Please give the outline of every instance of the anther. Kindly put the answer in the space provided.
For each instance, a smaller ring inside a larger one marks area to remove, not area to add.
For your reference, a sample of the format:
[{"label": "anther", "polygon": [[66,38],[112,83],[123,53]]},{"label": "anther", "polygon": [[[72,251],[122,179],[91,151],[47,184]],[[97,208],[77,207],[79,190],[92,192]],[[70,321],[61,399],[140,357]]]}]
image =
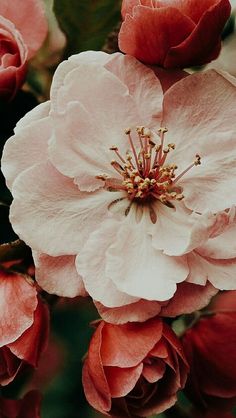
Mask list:
[{"label": "anther", "polygon": [[168,132],[168,129],[165,127],[160,127],[158,130],[159,133],[164,133]]},{"label": "anther", "polygon": [[149,144],[151,147],[152,148],[156,146],[156,143],[154,142],[150,139],[149,140]]},{"label": "anther", "polygon": [[196,154],[195,158],[196,156],[196,158],[194,162],[194,164],[195,166],[200,165],[201,165],[201,158],[199,154]]}]

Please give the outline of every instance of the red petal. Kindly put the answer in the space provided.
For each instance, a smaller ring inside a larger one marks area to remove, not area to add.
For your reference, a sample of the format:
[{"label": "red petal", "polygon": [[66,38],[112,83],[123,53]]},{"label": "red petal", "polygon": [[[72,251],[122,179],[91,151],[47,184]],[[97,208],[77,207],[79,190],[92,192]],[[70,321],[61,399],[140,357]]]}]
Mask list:
[{"label": "red petal", "polygon": [[105,367],[105,372],[110,390],[112,398],[117,398],[125,396],[133,389],[138,380],[141,375],[143,368],[143,364],[138,364],[140,365],[130,368],[109,367]]},{"label": "red petal", "polygon": [[154,346],[160,339],[162,335],[162,324],[161,320],[157,318],[153,318],[143,323],[131,323],[120,325],[104,324],[101,351],[102,362],[104,366],[133,367],[139,364],[144,359]]},{"label": "red petal", "polygon": [[1,331],[0,336],[0,346],[3,346],[14,341],[26,330],[32,325],[34,318],[34,312],[38,303],[36,290],[34,286],[28,283],[24,277],[16,273],[10,273],[0,272],[0,327]]},{"label": "red petal", "polygon": [[45,350],[48,341],[49,327],[49,312],[47,306],[39,299],[37,308],[35,312],[33,325],[23,333],[21,337],[16,341],[8,345],[9,349],[19,358],[24,360],[36,367],[39,359],[40,354]]},{"label": "red petal", "polygon": [[163,66],[166,59],[167,54],[171,47],[181,44],[191,33],[194,29],[195,25],[191,19],[184,15],[177,9],[170,7],[166,7],[158,9],[153,9],[141,6],[136,6],[133,10],[133,16],[127,15],[123,23],[119,35],[119,46],[122,51],[137,58],[145,63]]}]

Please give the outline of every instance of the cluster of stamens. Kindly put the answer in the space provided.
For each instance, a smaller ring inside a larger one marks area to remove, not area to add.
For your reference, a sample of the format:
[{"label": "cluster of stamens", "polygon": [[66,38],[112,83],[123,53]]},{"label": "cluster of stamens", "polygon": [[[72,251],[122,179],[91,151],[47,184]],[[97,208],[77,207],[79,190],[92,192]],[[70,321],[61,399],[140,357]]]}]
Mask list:
[{"label": "cluster of stamens", "polygon": [[127,136],[131,150],[127,151],[125,158],[120,154],[118,147],[113,146],[109,149],[114,152],[117,157],[110,162],[116,172],[123,178],[118,180],[105,175],[96,176],[105,181],[105,187],[109,190],[122,190],[126,191],[131,201],[136,200],[138,201],[152,197],[157,199],[164,204],[168,206],[173,207],[172,201],[179,201],[183,199],[182,189],[176,183],[193,167],[201,164],[201,157],[197,154],[194,161],[182,172],[176,176],[177,165],[166,163],[167,157],[170,152],[175,149],[175,144],[171,143],[166,146],[164,144],[164,136],[168,129],[160,127],[157,134],[160,139],[160,143],[156,144],[153,139],[154,135],[150,130],[144,127],[137,127],[136,131],[139,144],[139,150],[137,153],[131,133],[131,129],[127,129],[125,133]]}]

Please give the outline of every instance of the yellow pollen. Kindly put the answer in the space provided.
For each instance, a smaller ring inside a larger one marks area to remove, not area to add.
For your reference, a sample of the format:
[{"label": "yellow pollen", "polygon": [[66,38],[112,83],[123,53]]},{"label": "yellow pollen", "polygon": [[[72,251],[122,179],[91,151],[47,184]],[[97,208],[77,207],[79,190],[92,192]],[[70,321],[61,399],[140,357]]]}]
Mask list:
[{"label": "yellow pollen", "polygon": [[[170,208],[174,208],[172,201],[180,201],[184,199],[181,186],[179,184],[180,179],[192,168],[201,164],[201,157],[197,153],[193,162],[184,170],[180,173],[177,173],[178,167],[175,163],[167,164],[169,153],[175,150],[175,144],[171,143],[165,144],[165,135],[169,130],[165,127],[160,127],[156,133],[152,131],[144,126],[136,126],[136,132],[132,132],[130,127],[124,131],[127,136],[129,149],[126,151],[125,156],[120,154],[117,145],[112,145],[110,149],[115,155],[115,159],[111,160],[111,164],[116,172],[116,177],[112,178],[105,174],[98,175],[96,178],[104,181],[104,187],[112,191],[121,190],[126,192],[131,203],[127,209],[128,214],[133,201],[137,202],[142,201],[152,204],[152,200],[158,200]],[[150,205],[150,219],[155,223],[156,216],[153,207]]]}]

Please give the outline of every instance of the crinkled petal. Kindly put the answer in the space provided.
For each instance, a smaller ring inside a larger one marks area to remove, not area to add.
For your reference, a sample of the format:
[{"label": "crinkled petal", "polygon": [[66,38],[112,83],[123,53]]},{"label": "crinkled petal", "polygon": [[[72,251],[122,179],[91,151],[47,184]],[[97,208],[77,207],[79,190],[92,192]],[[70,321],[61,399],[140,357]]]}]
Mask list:
[{"label": "crinkled petal", "polygon": [[163,123],[168,129],[166,136],[168,143],[174,142],[177,148],[168,158],[168,163],[174,163],[178,165],[178,175],[194,161],[196,153],[201,156],[201,165],[191,169],[176,183],[184,189],[185,203],[189,208],[202,213],[208,210],[216,212],[232,206],[235,202],[236,184],[234,180],[236,173],[235,157],[234,153],[236,128],[234,122],[236,114],[236,83],[234,78],[211,70],[189,76],[174,84],[166,93],[164,99],[164,110]]},{"label": "crinkled petal", "polygon": [[130,322],[143,322],[150,318],[155,316],[160,313],[161,309],[161,304],[156,301],[149,301],[141,299],[136,302],[114,308],[110,308],[101,304],[100,302],[94,301],[96,307],[99,313],[104,320],[110,323],[119,324]]},{"label": "crinkled petal", "polygon": [[88,236],[107,215],[107,207],[116,193],[111,193],[104,190],[94,193],[81,193],[70,179],[63,176],[48,162],[33,167],[25,171],[18,177],[14,183],[13,192],[14,201],[11,207],[11,221],[17,234],[34,249],[52,256],[69,255],[78,253]]},{"label": "crinkled petal", "polygon": [[83,282],[81,278],[78,274],[75,265],[75,256],[71,255],[62,256],[56,257],[52,257],[45,254],[34,252],[33,255],[36,269],[35,276],[36,274],[36,279],[39,285],[50,294],[54,294],[65,297],[85,296],[86,292],[84,288]]},{"label": "crinkled petal", "polygon": [[[54,121],[55,128],[54,133],[50,141],[49,150],[50,159],[57,169],[65,175],[75,179],[81,191],[93,191],[103,186],[104,182],[96,178],[99,175],[105,174],[110,177],[119,176],[115,170],[111,167],[111,162],[114,158],[114,153],[109,149],[113,144],[114,139],[110,134],[110,130],[106,131],[106,127],[102,132],[102,126],[94,123],[94,115],[89,113],[79,102],[68,103],[66,111],[55,116]],[[120,136],[125,140],[127,140],[123,131]]]},{"label": "crinkled petal", "polygon": [[168,51],[171,47],[179,44],[190,35],[196,25],[194,23],[189,17],[182,14],[178,9],[171,7],[166,7],[157,9],[136,5],[132,11],[132,15],[127,14],[121,28],[119,35],[119,47],[121,51],[134,56],[138,59],[148,64],[155,64],[160,66],[164,66],[165,61]]},{"label": "crinkled petal", "polygon": [[20,120],[15,129],[15,135],[13,136],[6,142],[1,163],[3,173],[6,179],[8,187],[11,188],[14,181],[19,174],[28,168],[47,159],[47,142],[50,136],[51,128],[50,120],[48,116],[50,105],[49,101],[39,105]]},{"label": "crinkled petal", "polygon": [[111,59],[111,55],[101,51],[84,51],[79,54],[73,55],[69,57],[69,58],[58,65],[53,77],[50,94],[52,107],[53,110],[58,112],[63,111],[65,103],[59,100],[58,94],[59,94],[61,88],[63,88],[66,83],[67,78],[66,77],[70,72],[77,68],[82,64],[94,63],[94,64],[103,66]]},{"label": "crinkled petal", "polygon": [[152,244],[154,248],[164,251],[165,254],[173,256],[177,256],[182,255],[205,243],[209,235],[210,228],[215,222],[214,216],[210,214],[200,215],[196,213],[192,213],[181,203],[177,202],[175,205],[175,209],[170,208],[160,203],[156,204],[157,219],[155,225],[151,227],[150,232],[152,235]]},{"label": "crinkled petal", "polygon": [[35,367],[37,366],[39,358],[41,354],[45,349],[48,341],[49,329],[49,311],[47,306],[39,299],[37,307],[34,314],[34,321],[31,327],[26,330],[20,337],[20,338],[7,346],[13,354],[14,354],[19,358],[26,361]]},{"label": "crinkled petal", "polygon": [[161,312],[161,316],[172,317],[179,315],[191,313],[195,311],[203,308],[208,305],[211,299],[219,291],[211,285],[211,283],[207,282],[206,285],[199,285],[187,282],[182,283],[178,284],[176,293],[166,306],[163,306]]},{"label": "crinkled petal", "polygon": [[[101,322],[98,327],[96,331],[93,335],[91,340],[87,358],[86,361],[88,368],[88,372],[93,382],[95,389],[100,393],[99,400],[99,404],[102,403],[102,408],[105,410],[110,410],[111,406],[111,396],[110,391],[105,374],[102,362],[101,348],[103,341],[102,337],[103,333],[104,324],[105,323]],[[91,393],[89,389],[88,394]],[[94,405],[94,402],[91,403]]]},{"label": "crinkled petal", "polygon": [[[216,59],[219,54],[221,46],[220,34],[223,30],[225,23],[230,16],[230,4],[228,0],[207,1],[209,5],[208,11],[205,2],[197,2],[205,4],[202,7],[196,7],[196,1],[193,6],[190,1],[187,9],[191,12],[187,14],[198,23],[189,36],[180,44],[172,47],[169,51],[165,61],[165,67],[170,68],[175,67],[177,62],[179,67],[185,68],[184,67],[204,64],[212,60]],[[193,14],[190,10],[194,10]]]},{"label": "crinkled petal", "polygon": [[27,281],[23,276],[16,273],[8,273],[1,271],[0,276],[1,312],[0,319],[1,317],[0,325],[1,329],[0,338],[0,345],[1,347],[14,341],[26,330],[32,325],[34,318],[34,312],[37,306],[37,293],[35,287],[27,282]]},{"label": "crinkled petal", "polygon": [[158,318],[153,318],[144,323],[136,323],[130,324],[130,323],[118,326],[110,324],[108,324],[103,328],[102,335],[101,355],[103,366],[123,367],[134,367],[141,363],[143,360],[162,336],[162,321]]},{"label": "crinkled petal", "polygon": [[166,367],[165,363],[161,360],[154,360],[156,361],[149,365],[150,364],[144,364],[143,373],[142,373],[146,380],[150,383],[154,383],[161,379],[165,373]]},{"label": "crinkled petal", "polygon": [[120,227],[120,223],[113,219],[111,219],[101,224],[100,228],[91,233],[88,239],[77,257],[76,264],[77,269],[83,280],[86,289],[90,296],[92,296],[96,301],[101,302],[108,307],[118,307],[136,302],[137,298],[133,297],[126,293],[119,291],[109,276],[106,272],[106,253],[108,248],[114,241],[117,231]]},{"label": "crinkled petal", "polygon": [[195,252],[187,256],[190,270],[188,281],[194,283],[200,284],[204,284],[207,280],[216,288],[220,290],[236,290],[236,258],[226,259],[219,259],[219,260],[207,257],[199,253]]},{"label": "crinkled petal", "polygon": [[106,367],[104,369],[108,383],[111,393],[112,398],[119,398],[127,395],[134,387],[141,375],[143,368],[143,364],[136,365],[138,366],[128,368],[112,367]]},{"label": "crinkled petal", "polygon": [[13,22],[22,35],[25,42],[29,50],[29,58],[35,54],[42,44],[47,34],[48,28],[47,24],[47,20],[44,11],[44,5],[42,0],[27,0],[21,1],[20,7],[16,7],[16,4],[12,1],[5,0],[1,0],[0,9],[0,15],[1,15]]},{"label": "crinkled petal", "polygon": [[215,224],[211,230],[211,235],[207,242],[203,245],[199,247],[198,252],[210,258],[217,259],[223,259],[234,258],[236,254],[236,247],[235,238],[236,234],[235,211],[235,206],[227,212],[225,211],[217,214],[216,217]]},{"label": "crinkled petal", "polygon": [[184,281],[188,274],[188,268],[184,258],[178,257],[169,257],[153,247],[151,237],[148,233],[149,220],[143,220],[138,224],[132,219],[127,219],[127,222],[123,223],[119,229],[113,244],[108,248],[106,256],[106,273],[113,281],[119,290],[130,295],[149,300],[153,300],[162,301],[170,299],[174,294],[176,290],[176,283]]},{"label": "crinkled petal", "polygon": [[155,127],[160,124],[162,113],[162,102],[163,98],[162,87],[158,76],[156,77],[157,73],[154,68],[152,69],[144,65],[132,56],[120,54],[116,54],[112,60],[108,61],[105,67],[118,77],[122,81],[124,85],[128,87],[129,93],[138,107],[140,115],[144,124],[150,128],[154,126]]}]

